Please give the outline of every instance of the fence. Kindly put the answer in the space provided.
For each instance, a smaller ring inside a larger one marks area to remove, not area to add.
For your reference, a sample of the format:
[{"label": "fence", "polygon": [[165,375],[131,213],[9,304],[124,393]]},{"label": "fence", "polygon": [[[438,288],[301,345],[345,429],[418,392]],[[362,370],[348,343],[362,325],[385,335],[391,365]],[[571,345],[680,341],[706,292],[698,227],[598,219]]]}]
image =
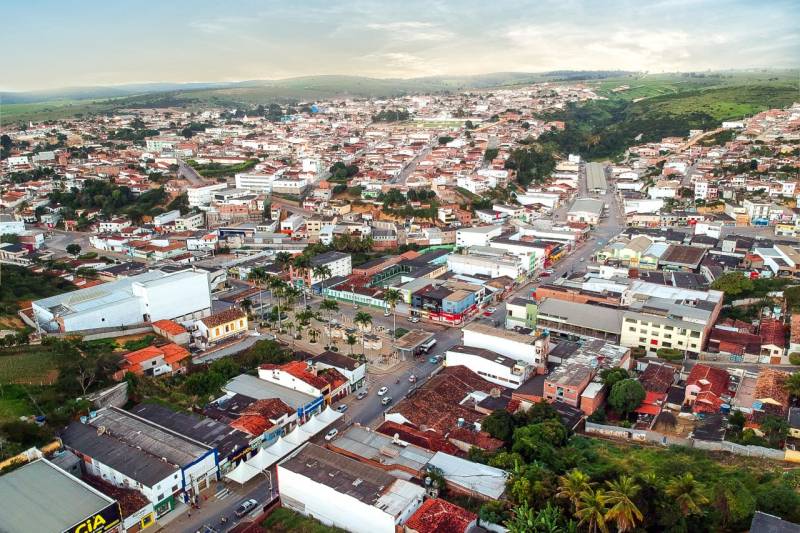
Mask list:
[{"label": "fence", "polygon": [[67,332],[47,333],[47,335],[61,338],[73,336],[79,336],[86,341],[119,337],[144,333],[149,333],[153,332],[152,325],[145,323],[123,327],[116,327],[98,328],[74,331],[75,332]]},{"label": "fence", "polygon": [[710,451],[722,451],[744,456],[794,462],[800,462],[800,454],[791,450],[787,451],[756,446],[747,446],[725,441],[709,441],[665,435],[656,431],[632,429],[593,423],[586,421],[585,430],[587,434],[599,435],[611,438],[636,442],[651,443],[667,446],[676,445]]}]

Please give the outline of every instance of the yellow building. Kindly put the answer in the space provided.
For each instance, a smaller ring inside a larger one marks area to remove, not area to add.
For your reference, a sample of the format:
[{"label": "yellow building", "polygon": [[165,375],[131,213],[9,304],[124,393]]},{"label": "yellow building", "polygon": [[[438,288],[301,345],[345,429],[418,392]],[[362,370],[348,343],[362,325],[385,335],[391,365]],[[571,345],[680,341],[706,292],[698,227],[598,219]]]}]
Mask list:
[{"label": "yellow building", "polygon": [[228,338],[243,334],[248,330],[248,320],[246,314],[242,311],[236,308],[231,308],[226,310],[201,319],[197,323],[198,328],[205,344],[212,344]]}]

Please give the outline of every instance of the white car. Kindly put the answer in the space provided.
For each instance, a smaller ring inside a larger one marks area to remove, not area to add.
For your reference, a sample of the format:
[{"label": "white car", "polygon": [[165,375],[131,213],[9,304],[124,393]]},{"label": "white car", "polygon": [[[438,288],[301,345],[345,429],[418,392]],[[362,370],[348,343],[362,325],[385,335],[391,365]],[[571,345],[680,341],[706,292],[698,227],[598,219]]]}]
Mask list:
[{"label": "white car", "polygon": [[490,313],[495,313],[497,310],[497,308],[492,306],[493,307],[488,307],[486,310]]},{"label": "white car", "polygon": [[377,393],[378,396],[382,396],[386,394],[388,391],[388,387],[384,386],[379,389]]},{"label": "white car", "polygon": [[334,438],[335,438],[338,433],[338,429],[333,428],[324,437],[326,441],[330,441]]},{"label": "white car", "polygon": [[243,502],[235,511],[235,515],[239,518],[241,518],[257,507],[258,503],[255,499],[250,499]]}]

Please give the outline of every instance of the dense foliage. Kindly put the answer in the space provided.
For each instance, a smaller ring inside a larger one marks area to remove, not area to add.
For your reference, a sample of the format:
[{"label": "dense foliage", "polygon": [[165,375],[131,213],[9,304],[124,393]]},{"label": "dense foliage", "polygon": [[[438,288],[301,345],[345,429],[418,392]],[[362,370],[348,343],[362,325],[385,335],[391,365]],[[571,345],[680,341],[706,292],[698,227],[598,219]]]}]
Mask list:
[{"label": "dense foliage", "polygon": [[75,289],[74,285],[60,277],[44,273],[37,273],[23,267],[14,265],[2,265],[2,283],[0,283],[0,314],[7,315],[16,313],[19,309],[19,301],[33,300],[51,296]]},{"label": "dense foliage", "polygon": [[410,113],[406,110],[382,110],[372,117],[373,122],[389,122],[404,121],[409,119]]},{"label": "dense foliage", "polygon": [[512,414],[498,410],[482,422],[482,428],[507,444],[504,448],[492,454],[473,449],[470,454],[471,458],[509,471],[508,492],[510,504],[495,502],[485,503],[480,512],[480,519],[505,524],[511,532],[592,530],[693,531],[745,531],[756,509],[796,522],[800,519],[799,471],[784,471],[783,466],[735,456],[716,456],[704,451],[678,447],[662,448],[610,443],[602,440],[570,435],[551,406],[543,402],[533,406],[527,413]]},{"label": "dense foliage", "polygon": [[54,190],[49,197],[52,203],[63,206],[66,210],[65,218],[70,219],[75,217],[75,211],[83,209],[100,209],[105,215],[128,214],[132,218],[141,220],[142,215],[153,215],[163,212],[163,208],[158,207],[166,201],[167,195],[163,187],[152,189],[137,196],[127,186],[118,186],[110,182],[99,180],[87,180],[82,189],[73,188],[67,192]]}]

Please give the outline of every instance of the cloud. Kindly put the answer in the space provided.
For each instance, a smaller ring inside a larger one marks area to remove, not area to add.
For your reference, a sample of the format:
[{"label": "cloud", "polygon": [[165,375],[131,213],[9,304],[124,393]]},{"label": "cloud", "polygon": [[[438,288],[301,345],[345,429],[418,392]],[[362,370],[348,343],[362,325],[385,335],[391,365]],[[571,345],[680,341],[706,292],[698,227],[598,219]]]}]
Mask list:
[{"label": "cloud", "polygon": [[421,21],[397,21],[399,22],[381,23],[376,22],[365,24],[367,29],[380,32],[385,36],[396,41],[443,41],[453,37],[453,32],[433,23]]}]

